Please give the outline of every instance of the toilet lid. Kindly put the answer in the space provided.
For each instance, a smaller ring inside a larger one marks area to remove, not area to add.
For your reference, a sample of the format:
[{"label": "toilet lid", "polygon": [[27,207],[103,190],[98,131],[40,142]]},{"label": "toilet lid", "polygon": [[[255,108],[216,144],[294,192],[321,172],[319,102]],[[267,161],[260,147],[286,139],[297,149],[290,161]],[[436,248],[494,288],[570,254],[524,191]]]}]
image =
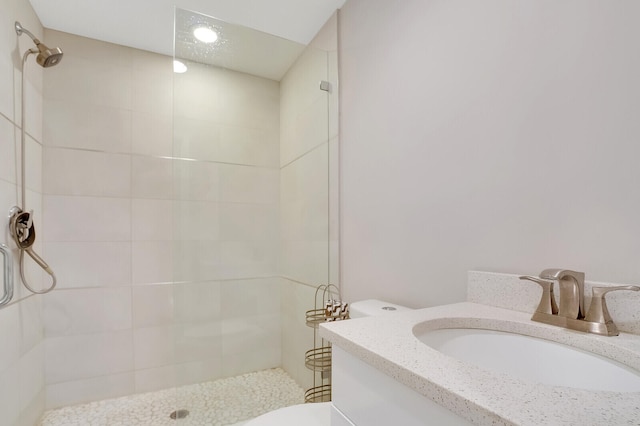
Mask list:
[{"label": "toilet lid", "polygon": [[295,405],[275,410],[260,416],[246,423],[245,426],[285,426],[289,425],[296,426],[302,425],[307,426],[330,426],[331,402],[324,403],[314,403]]}]

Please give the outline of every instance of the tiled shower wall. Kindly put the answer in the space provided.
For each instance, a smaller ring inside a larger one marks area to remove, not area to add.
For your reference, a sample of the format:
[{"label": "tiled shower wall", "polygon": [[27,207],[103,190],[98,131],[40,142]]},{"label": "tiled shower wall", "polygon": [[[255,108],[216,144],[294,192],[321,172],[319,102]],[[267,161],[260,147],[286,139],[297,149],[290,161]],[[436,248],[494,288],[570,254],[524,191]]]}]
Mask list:
[{"label": "tiled shower wall", "polygon": [[[12,303],[0,309],[0,411],[3,425],[14,426],[31,426],[37,421],[44,409],[44,349],[42,327],[41,297],[30,294],[21,284],[18,272],[18,253],[9,234],[8,223],[9,210],[20,202],[20,171],[19,167],[20,145],[20,97],[21,53],[34,46],[27,36],[17,37],[13,22],[18,21],[37,36],[42,36],[42,26],[28,2],[15,0],[0,0],[0,98],[0,215],[3,219],[0,225],[0,242],[12,249],[13,257],[15,292]],[[42,87],[43,69],[36,64],[34,58],[30,55],[26,69],[26,85],[27,177],[27,208],[34,210],[36,231],[42,229]],[[36,289],[41,284],[40,269],[27,259],[27,277]],[[38,253],[42,251],[42,239],[38,238],[34,247]],[[0,257],[0,268],[5,265]],[[0,281],[4,276],[0,270]]]},{"label": "tiled shower wall", "polygon": [[188,73],[176,76],[174,94],[171,58],[49,30],[45,40],[66,50],[64,62],[45,77],[44,181],[44,254],[59,275],[59,288],[44,299],[47,407],[53,407],[192,383],[280,365],[280,301],[277,274],[278,133],[279,83],[193,64]]},{"label": "tiled shower wall", "polygon": [[[198,162],[177,162],[176,195],[178,199],[176,246],[175,252],[182,257],[174,261],[180,294],[187,295],[175,311],[188,323],[179,335],[176,350],[181,351],[193,344],[206,346],[202,353],[212,369],[199,376],[230,376],[280,365],[280,302],[277,275],[278,209],[279,91],[279,82],[227,70],[191,63],[188,72],[175,76],[175,155],[182,158],[197,158]],[[208,306],[215,306],[218,311],[215,318]]]}]

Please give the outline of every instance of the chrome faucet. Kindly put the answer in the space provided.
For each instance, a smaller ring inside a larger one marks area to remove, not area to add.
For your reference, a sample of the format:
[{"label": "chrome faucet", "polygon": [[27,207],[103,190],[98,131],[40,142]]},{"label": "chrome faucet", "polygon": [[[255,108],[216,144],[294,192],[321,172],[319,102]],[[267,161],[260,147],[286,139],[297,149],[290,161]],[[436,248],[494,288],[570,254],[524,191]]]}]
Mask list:
[{"label": "chrome faucet", "polygon": [[[532,281],[540,285],[543,291],[539,305],[531,319],[535,321],[558,326],[574,330],[610,336],[617,336],[619,332],[608,311],[605,299],[606,293],[619,290],[640,291],[640,286],[593,287],[591,305],[588,313],[584,315],[584,273],[563,269],[546,269],[541,272],[539,277],[521,276],[520,279]],[[558,281],[560,290],[560,307],[557,306],[554,295],[554,281]]]}]

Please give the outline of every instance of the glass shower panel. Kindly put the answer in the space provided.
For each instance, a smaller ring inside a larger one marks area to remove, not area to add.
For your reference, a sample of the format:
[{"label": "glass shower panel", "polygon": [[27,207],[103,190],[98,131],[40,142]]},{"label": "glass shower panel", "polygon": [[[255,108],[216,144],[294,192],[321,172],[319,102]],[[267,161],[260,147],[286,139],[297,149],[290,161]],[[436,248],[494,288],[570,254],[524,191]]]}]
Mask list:
[{"label": "glass shower panel", "polygon": [[339,79],[338,56],[338,22],[339,10],[326,23],[322,31],[324,36],[321,50],[325,51],[327,60],[327,81],[331,84],[327,93],[327,100],[328,114],[327,118],[328,128],[328,178],[329,208],[328,212],[329,242],[329,256],[328,260],[329,274],[329,283],[341,288],[340,263],[340,150],[339,125]]},{"label": "glass shower panel", "polygon": [[[287,322],[290,316],[304,325],[304,313],[314,299],[298,300],[296,296],[328,281],[329,269],[328,166],[329,156],[328,93],[319,89],[320,80],[327,80],[327,52],[228,23],[198,13],[176,9],[174,59],[180,61],[187,71],[174,74],[173,111],[173,248],[173,315],[166,333],[172,341],[167,358],[167,371],[175,376],[175,410],[188,410],[190,422],[232,424],[281,406],[301,403],[309,371],[304,371],[304,349],[314,342],[312,329],[299,330]],[[218,40],[208,43],[194,39],[193,29],[204,27],[215,30]],[[284,355],[293,350],[295,356]]]},{"label": "glass shower panel", "polygon": [[313,329],[308,326],[305,320],[306,312],[315,308],[317,286],[329,284],[329,213],[330,209],[329,172],[329,98],[335,94],[336,81],[332,81],[329,71],[328,50],[324,43],[327,37],[319,34],[304,51],[281,82],[281,248],[280,270],[283,283],[283,349],[282,358],[285,369],[307,390],[318,386],[320,373],[311,371],[300,361],[308,351],[317,347]]}]

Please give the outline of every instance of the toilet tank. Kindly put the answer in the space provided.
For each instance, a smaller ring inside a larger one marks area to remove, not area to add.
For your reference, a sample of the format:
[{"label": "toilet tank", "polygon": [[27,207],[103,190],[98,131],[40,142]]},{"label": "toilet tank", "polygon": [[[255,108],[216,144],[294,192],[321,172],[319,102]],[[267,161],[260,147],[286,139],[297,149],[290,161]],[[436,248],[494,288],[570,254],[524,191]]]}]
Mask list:
[{"label": "toilet tank", "polygon": [[367,300],[359,301],[351,303],[349,307],[349,315],[351,319],[373,316],[384,315],[400,311],[412,310],[410,308],[375,299],[369,299]]}]

